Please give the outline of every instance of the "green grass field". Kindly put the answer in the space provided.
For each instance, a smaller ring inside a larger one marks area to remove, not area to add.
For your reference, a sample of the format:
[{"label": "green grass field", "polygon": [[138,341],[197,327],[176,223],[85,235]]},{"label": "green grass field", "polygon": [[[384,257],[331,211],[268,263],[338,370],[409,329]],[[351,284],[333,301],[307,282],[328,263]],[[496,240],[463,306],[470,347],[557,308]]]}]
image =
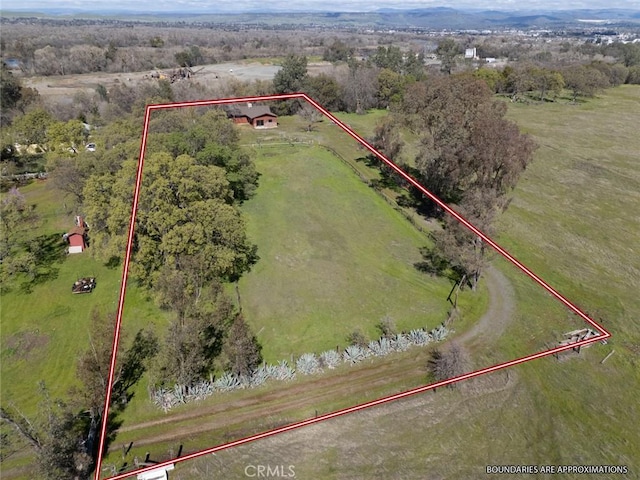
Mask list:
[{"label": "green grass field", "polygon": [[[306,136],[314,136],[315,146],[300,145],[256,148],[260,185],[256,197],[242,205],[248,220],[250,238],[258,244],[261,259],[239,284],[243,310],[263,346],[266,361],[275,361],[306,352],[318,352],[347,344],[346,336],[358,328],[371,339],[381,335],[375,326],[385,316],[391,317],[399,330],[435,326],[446,318],[448,307],[446,299],[451,286],[448,280],[432,278],[416,270],[414,263],[420,260],[419,250],[429,240],[355,174],[353,168],[373,179],[378,174],[357,160],[363,153],[351,139],[327,122]],[[87,344],[91,310],[96,307],[105,313],[116,310],[122,268],[107,268],[86,253],[64,257],[50,267],[49,279],[33,286],[25,279],[15,279],[2,296],[2,400],[16,405],[29,416],[36,413],[40,399],[37,384],[45,379],[53,398],[66,397],[75,380],[75,363]],[[35,203],[41,222],[36,234],[59,235],[72,225],[74,212],[68,210],[63,196],[43,181],[21,188],[29,203]],[[161,334],[167,319],[141,290],[129,284],[123,320],[123,338],[131,338],[139,328],[153,323]],[[389,379],[373,389],[364,384],[357,393],[326,399],[313,406],[323,411],[420,384],[425,373],[421,369],[406,378]],[[137,386],[133,400],[122,417],[126,425],[164,417],[163,413],[148,405],[145,379]],[[487,304],[483,288],[476,294],[463,295],[460,303],[467,323],[480,316]],[[70,285],[78,276],[97,276],[99,287],[90,295],[71,295]],[[367,116],[344,116],[356,128],[370,132],[383,113],[375,112]],[[290,126],[279,131],[298,136],[298,119],[289,119]],[[307,416],[308,407],[300,405],[287,414]],[[27,457],[21,456],[4,466],[19,466]],[[253,421],[236,428],[253,428]],[[213,401],[233,401],[234,396]],[[317,144],[331,145],[333,152]],[[196,446],[208,446],[204,438]],[[270,390],[277,391],[282,387],[275,384]],[[30,285],[30,293],[20,287]],[[344,164],[346,158],[354,168]],[[231,285],[228,292],[236,296]]]},{"label": "green grass field", "polygon": [[[563,465],[626,465],[631,473],[627,476],[556,475],[552,478],[634,478],[640,470],[640,435],[634,427],[640,415],[636,392],[640,391],[640,326],[634,312],[640,311],[638,300],[639,257],[632,254],[640,236],[636,205],[640,188],[638,157],[640,142],[635,130],[640,94],[639,87],[622,87],[580,104],[510,105],[509,115],[541,145],[515,192],[510,209],[499,219],[499,242],[579,306],[598,318],[614,335],[607,345],[596,344],[576,357],[560,362],[552,358],[541,359],[482,379],[458,390],[443,390],[352,415],[231,450],[178,467],[173,477],[183,479],[215,475],[242,479],[247,465],[294,465],[299,478],[355,479],[382,478],[486,478],[484,466],[498,464]],[[514,289],[517,311],[503,335],[473,350],[474,360],[489,364],[553,346],[563,332],[582,325],[537,286],[499,258],[494,264],[508,276]],[[259,426],[265,428],[294,419],[300,412],[277,413],[276,408]],[[223,439],[250,432],[238,424],[223,432]],[[615,353],[604,365],[600,362],[614,349]],[[164,443],[158,449],[175,449],[175,445]],[[408,360],[396,358],[396,365]],[[265,401],[273,395],[265,391]]]},{"label": "green grass field", "polygon": [[[91,312],[95,307],[104,313],[116,311],[121,278],[121,267],[109,268],[90,256],[90,247],[84,253],[65,257],[47,266],[48,278],[32,286],[27,279],[19,278],[4,286],[1,299],[2,319],[1,323],[2,351],[1,373],[2,377],[2,401],[16,404],[27,414],[35,413],[39,401],[38,382],[44,380],[53,398],[66,396],[69,388],[75,383],[75,366],[78,355],[87,348],[90,331]],[[60,234],[73,226],[73,214],[65,212],[63,196],[46,183],[36,182],[21,189],[29,202],[37,205],[37,212],[42,222],[36,230],[36,235],[47,235]],[[134,284],[129,287],[126,302],[130,328],[134,336],[137,329],[154,322],[163,315]],[[76,295],[71,294],[71,285],[78,277],[96,276],[97,286],[92,294]]]},{"label": "green grass field", "polygon": [[242,206],[248,220],[249,236],[258,246],[259,261],[251,272],[242,278],[239,285],[243,308],[264,348],[266,360],[273,361],[306,352],[317,352],[345,345],[347,334],[359,329],[372,339],[380,336],[375,326],[385,316],[392,317],[400,331],[425,326],[432,328],[446,319],[449,304],[445,301],[452,285],[447,280],[430,277],[416,270],[414,263],[420,260],[419,248],[428,244],[428,239],[354,175],[352,171],[330,152],[320,147],[274,146],[258,148],[257,168],[261,175],[257,195]]},{"label": "green grass field", "polygon": [[[247,464],[294,465],[299,478],[352,479],[385,478],[419,479],[487,478],[486,465],[626,465],[629,475],[541,475],[536,478],[593,479],[636,478],[640,473],[640,431],[635,427],[640,416],[640,345],[639,300],[640,257],[637,252],[640,241],[640,180],[638,118],[640,107],[640,86],[627,86],[609,90],[576,106],[568,103],[532,105],[509,104],[509,116],[541,144],[515,191],[513,203],[499,221],[499,241],[526,264],[583,309],[597,317],[613,335],[607,345],[596,344],[577,357],[561,361],[546,357],[486,378],[459,391],[444,390],[336,419],[319,425],[220,453],[216,457],[190,462],[173,475],[180,479],[196,479],[208,473],[241,479]],[[574,324],[550,297],[502,260],[495,262],[512,282],[517,302],[517,315],[504,334],[480,351],[484,360],[494,362],[521,352],[522,346],[543,332],[551,332],[551,339]],[[604,365],[600,361],[615,350]]]},{"label": "green grass field", "polygon": [[535,137],[540,145],[534,164],[523,174],[514,200],[500,222],[504,243],[526,261],[539,265],[540,273],[565,286],[566,295],[575,297],[589,310],[599,313],[612,328],[618,328],[624,337],[638,340],[638,324],[632,320],[640,306],[636,292],[640,290],[640,262],[636,247],[640,238],[640,218],[634,206],[640,205],[640,141],[634,131],[640,105],[640,94],[637,86],[626,86],[610,90],[600,97],[582,104],[551,104],[535,106],[512,105],[508,115]]},{"label": "green grass field", "polygon": [[[178,467],[171,478],[242,477],[248,464],[294,465],[299,478],[426,478],[485,478],[486,464],[600,464],[627,465],[631,473],[628,477],[565,475],[552,478],[633,478],[640,473],[640,434],[634,426],[640,416],[637,394],[640,389],[639,263],[640,221],[636,208],[640,203],[640,137],[636,134],[640,97],[640,87],[628,86],[608,90],[597,98],[578,104],[509,105],[509,116],[541,144],[534,161],[522,176],[509,209],[498,221],[499,242],[576,304],[596,316],[613,335],[607,345],[596,344],[577,357],[560,362],[552,358],[540,359],[457,390],[441,390],[228,451]],[[244,205],[252,235],[260,249],[261,262],[240,283],[242,305],[250,318],[252,296],[261,296],[274,312],[303,298],[331,304],[336,297],[349,305],[349,293],[338,288],[347,280],[361,280],[358,288],[366,293],[383,275],[394,289],[395,278],[410,277],[411,250],[394,248],[403,239],[417,249],[423,237],[417,232],[398,238],[385,232],[382,223],[401,230],[411,225],[387,205],[388,214],[367,215],[373,234],[353,241],[340,237],[340,244],[351,250],[335,250],[326,235],[336,238],[338,216],[320,219],[318,209],[325,202],[331,212],[347,212],[345,202],[336,200],[347,191],[378,196],[355,177],[338,173],[350,170],[317,146],[283,147],[277,157],[270,154],[274,147],[263,147],[257,165],[263,175],[257,197]],[[502,336],[472,352],[487,365],[540,349],[576,324],[558,304],[515,269],[498,260],[494,263],[509,277],[514,289],[518,312]],[[246,434],[249,428],[262,429],[313,413],[298,405],[282,413],[271,412],[260,424],[232,422],[209,435],[188,433],[193,420],[186,422],[185,438],[205,446]],[[306,141],[312,135],[341,150],[339,154],[350,162],[363,152],[339,140],[335,127],[323,122],[313,133],[298,132],[294,135]],[[373,255],[359,251],[363,240],[376,247],[378,271],[352,279],[335,264],[351,259],[370,260]],[[299,316],[295,317],[313,339],[347,317],[336,312],[319,322],[298,306]],[[14,292],[2,297],[2,393],[5,400],[7,377],[17,383],[21,372],[16,367],[5,376],[6,300],[20,311]],[[266,323],[252,323],[262,341],[280,349],[275,358],[292,350],[287,344],[301,340],[271,338]],[[404,328],[382,301],[382,310],[350,315],[366,330],[388,313]],[[127,412],[126,422],[167,418],[138,403]],[[299,285],[321,270],[336,280],[317,290]],[[350,119],[357,131],[367,134],[382,113]],[[320,395],[309,408],[323,409],[343,405]],[[271,217],[257,200],[270,191],[268,199],[281,214]],[[278,281],[270,285],[255,280],[262,268]],[[154,446],[154,453],[177,447],[176,441],[163,441]],[[268,401],[281,386],[254,393],[255,397]],[[407,361],[424,365],[424,358],[393,358],[397,368]],[[285,209],[285,203],[295,201],[300,207],[298,216]],[[267,230],[291,232],[278,242]],[[244,406],[250,391],[232,394]],[[196,408],[214,408],[219,399],[211,399]],[[351,216],[347,228],[365,231]],[[350,178],[361,187],[348,188],[340,179]],[[308,185],[314,185],[319,198],[308,198]],[[419,382],[423,373],[414,370],[410,382]],[[383,386],[375,385],[367,395],[383,393]],[[302,176],[297,169],[304,163],[310,176]],[[62,268],[74,267],[69,258],[60,268],[62,289]],[[12,319],[15,333],[24,320]],[[154,426],[150,434],[161,434],[163,426]],[[247,141],[255,139],[254,132],[244,131]],[[602,365],[603,358],[615,349],[615,354]],[[290,118],[291,126],[299,129],[299,121]],[[279,133],[263,132],[277,140]],[[287,223],[302,227],[286,230]],[[268,311],[257,311],[255,316],[268,315]],[[118,441],[136,438],[125,434]],[[427,309],[429,299],[419,299]],[[298,187],[284,190],[285,183]],[[382,201],[379,196],[366,205]],[[136,447],[142,454],[147,446]],[[43,285],[33,291],[43,293]]]}]

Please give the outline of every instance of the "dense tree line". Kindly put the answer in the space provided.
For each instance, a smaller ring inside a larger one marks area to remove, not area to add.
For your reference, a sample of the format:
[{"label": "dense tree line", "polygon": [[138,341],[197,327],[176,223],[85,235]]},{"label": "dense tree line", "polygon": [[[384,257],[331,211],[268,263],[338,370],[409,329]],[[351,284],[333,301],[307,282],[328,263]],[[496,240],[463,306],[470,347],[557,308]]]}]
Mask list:
[{"label": "dense tree line", "polygon": [[384,33],[354,33],[346,31],[319,32],[302,28],[294,31],[269,29],[256,26],[240,31],[235,26],[106,21],[77,21],[25,19],[8,21],[3,19],[2,57],[19,59],[22,72],[29,74],[54,75],[94,72],[130,72],[264,57],[271,58],[290,54],[320,57],[330,62],[345,62],[364,57],[373,65],[399,72],[399,63],[406,63],[403,73],[416,73],[415,68],[421,70],[421,58],[428,53],[437,53],[442,62],[442,69],[446,74],[468,65],[460,57],[466,47],[477,47],[479,57],[492,57],[556,68],[572,64],[603,60],[608,63],[619,63],[632,70],[631,81],[638,76],[637,68],[640,64],[640,48],[638,44],[617,42],[600,44],[574,39],[541,39],[498,36],[492,37],[471,35],[426,42],[422,36],[408,32]]},{"label": "dense tree line", "polygon": [[[508,195],[531,159],[535,146],[529,137],[521,134],[515,124],[505,119],[506,104],[495,99],[485,82],[470,75],[463,74],[442,77],[429,81],[417,82],[408,87],[392,118],[380,124],[376,130],[374,144],[389,158],[398,160],[404,144],[397,130],[407,128],[419,138],[415,167],[409,166],[427,189],[457,210],[473,224],[487,233],[491,233],[493,218],[508,205]],[[483,242],[451,217],[442,217],[442,229],[433,233],[434,248],[425,250],[425,270],[440,274],[450,271],[458,282],[469,283],[474,289],[486,262],[486,250]],[[415,191],[415,206],[429,216],[441,217],[443,212]]]},{"label": "dense tree line", "polygon": [[[22,55],[26,70],[54,74],[88,70],[124,71],[162,62],[187,65],[236,58],[251,52],[261,55],[289,52],[273,82],[231,82],[214,88],[191,81],[172,85],[165,81],[149,81],[137,86],[97,87],[94,95],[78,94],[67,105],[51,106],[22,86],[19,78],[2,67],[2,165],[5,170],[22,159],[13,145],[39,144],[52,182],[84,213],[91,226],[91,241],[103,262],[118,263],[124,250],[139,143],[141,119],[145,104],[200,98],[305,91],[330,110],[362,113],[371,108],[388,108],[393,114],[378,126],[373,143],[391,159],[402,159],[407,129],[418,139],[413,173],[431,190],[488,234],[495,218],[508,204],[509,194],[531,159],[534,143],[505,118],[506,105],[493,97],[496,92],[517,99],[554,100],[568,90],[573,101],[623,83],[640,83],[640,60],[635,46],[590,46],[606,59],[595,60],[587,53],[573,64],[555,63],[540,51],[526,56],[527,60],[498,70],[485,67],[474,70],[460,58],[465,44],[447,39],[436,48],[443,66],[429,70],[418,50],[379,45],[365,55],[344,38],[320,42],[304,38],[299,46],[280,47],[286,39],[273,32],[264,38],[224,33],[224,41],[205,32],[186,46],[184,30],[155,31],[141,27],[120,42],[98,28],[92,45],[47,42],[52,32],[35,39],[13,38],[2,52]],[[259,179],[251,158],[239,148],[237,132],[223,113],[215,109],[164,111],[152,117],[131,269],[132,280],[150,289],[158,306],[170,312],[170,322],[160,339],[145,330],[125,342],[113,385],[115,412],[126,405],[132,387],[145,371],[155,385],[178,383],[187,387],[215,372],[228,371],[245,376],[261,363],[261,348],[241,312],[234,307],[222,284],[235,281],[258,260],[256,248],[248,239],[238,205],[253,195]],[[2,410],[2,418],[12,424],[37,451],[44,471],[56,478],[76,478],[90,469],[95,450],[95,430],[105,412],[101,400],[107,387],[104,365],[108,363],[113,317],[94,313],[94,333],[78,362],[79,387],[73,392],[74,403],[53,402],[44,394],[45,418],[31,422],[12,409]],[[480,240],[416,194],[411,205],[441,221],[442,230],[433,234],[434,247],[424,250],[424,269],[432,273],[450,275],[474,288],[487,261],[485,245]],[[3,275],[34,275],[38,266],[37,243],[16,240],[38,220],[18,190],[11,190],[2,200],[0,248]],[[464,371],[454,349],[432,358],[431,368],[435,378],[446,378]],[[309,76],[307,54],[319,53],[336,65],[332,73]],[[299,111],[300,104],[286,103],[279,107],[282,114],[300,113],[313,127],[314,111]],[[94,153],[83,148],[89,137],[99,146]]]},{"label": "dense tree line", "polygon": [[3,22],[2,57],[19,59],[22,71],[27,74],[56,75],[95,72],[128,72],[176,67],[180,64],[196,65],[241,60],[248,58],[277,57],[289,54],[300,54],[322,56],[332,42],[340,41],[350,49],[362,49],[377,41],[378,35],[359,34],[355,35],[345,32],[333,32],[330,39],[319,38],[316,32],[300,30],[293,32],[262,29],[258,28],[239,30],[231,26],[196,27],[184,24],[166,25],[152,25],[144,22],[71,25],[61,28],[65,21],[40,21],[35,20],[12,23]]},{"label": "dense tree line", "polygon": [[[18,106],[25,90],[11,73],[3,68],[3,94],[13,108],[15,119],[10,129],[3,129],[3,158],[8,169],[18,157],[13,154],[13,143],[38,144],[44,149],[52,181],[80,206],[85,200],[85,185],[91,177],[104,180],[131,168],[138,146],[130,133],[140,130],[134,118],[140,118],[146,102],[162,102],[195,98],[304,91],[333,111],[362,112],[372,108],[410,109],[419,106],[422,110],[442,108],[451,120],[445,131],[459,131],[455,111],[438,103],[438,98],[422,97],[420,92],[435,91],[444,83],[440,75],[424,67],[421,55],[392,46],[379,46],[369,58],[359,61],[341,40],[335,39],[324,52],[338,64],[333,74],[308,75],[306,56],[293,54],[286,57],[282,68],[271,82],[230,82],[216,91],[192,81],[174,85],[162,80],[142,83],[137,87],[119,84],[108,90],[98,87],[92,98],[82,94],[61,112],[39,101],[36,93],[29,107]],[[563,66],[546,66],[538,62],[519,63],[499,69],[483,67],[473,71],[472,76],[484,83],[490,92],[507,94],[513,99],[554,100],[568,90],[573,101],[596,94],[599,90],[634,80],[635,46],[607,47],[612,57],[622,59],[626,64],[601,61]],[[153,120],[149,153],[168,152],[172,158],[190,159],[195,169],[213,166],[221,168],[234,201],[241,201],[251,196],[257,181],[257,175],[248,157],[233,146],[236,141],[224,116],[209,114],[197,120],[182,118],[178,114]],[[455,203],[461,202],[460,191],[472,196],[466,184],[457,193],[450,183],[453,177],[446,168],[459,172],[457,168],[435,157],[428,159],[425,150],[437,151],[440,147],[428,144],[432,139],[422,138],[418,162],[430,177],[424,179],[436,193]],[[437,51],[442,60],[442,73],[446,74],[460,68],[459,58],[462,45],[451,38],[441,41]],[[382,125],[380,148],[393,157],[400,145],[389,125]],[[103,127],[94,137],[99,146],[96,152],[87,152],[82,148],[89,134],[80,119]],[[484,146],[471,147],[478,136],[465,137],[462,133],[459,139],[449,134],[449,149],[457,142],[465,143],[468,151],[484,152]],[[301,106],[299,102],[284,102],[276,108],[281,115],[295,113]],[[105,251],[117,251],[124,233],[116,234],[114,230],[108,233],[113,246],[105,245]],[[313,125],[315,112],[302,110],[301,114],[308,118],[309,130]],[[220,134],[220,141],[210,141],[209,130]],[[27,267],[32,264],[27,254],[19,264]],[[509,129],[497,127],[494,131],[511,134]],[[446,170],[427,169],[430,163]],[[492,201],[483,194],[479,198],[486,203]],[[192,46],[189,54],[198,55],[198,50]],[[408,111],[405,118],[415,118],[416,114]],[[98,229],[95,234],[99,242],[102,230]],[[455,149],[451,156],[462,158]],[[184,126],[189,120],[197,125]],[[440,92],[443,98],[449,98],[449,94]]]},{"label": "dense tree line", "polygon": [[519,64],[514,67],[508,66],[500,70],[484,67],[475,71],[474,76],[483,80],[494,93],[508,94],[514,99],[523,99],[529,97],[540,101],[555,100],[562,94],[565,89],[570,91],[574,102],[579,97],[591,97],[601,90],[627,83],[637,83],[634,71],[621,64],[597,61],[585,64],[576,64],[560,67],[545,67],[529,63]]}]

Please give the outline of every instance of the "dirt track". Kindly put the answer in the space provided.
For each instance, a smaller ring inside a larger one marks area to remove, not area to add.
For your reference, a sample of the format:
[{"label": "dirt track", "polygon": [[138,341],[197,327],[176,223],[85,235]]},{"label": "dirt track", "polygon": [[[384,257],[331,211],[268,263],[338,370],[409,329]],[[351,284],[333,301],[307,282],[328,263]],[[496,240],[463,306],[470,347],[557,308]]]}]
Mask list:
[{"label": "dirt track", "polygon": [[[25,86],[37,89],[43,98],[58,102],[70,101],[77,92],[94,93],[97,86],[102,85],[108,90],[118,83],[133,86],[140,82],[153,81],[150,77],[154,70],[144,70],[146,71],[123,73],[95,73],[59,76],[37,77],[28,77],[23,79]],[[194,81],[207,86],[212,86],[233,79],[241,81],[271,80],[281,67],[276,65],[253,62],[239,63],[233,62],[198,66],[191,69],[195,72]],[[315,75],[333,68],[331,64],[326,62],[309,63],[308,69],[309,75]],[[158,69],[158,73],[168,73],[172,69]]]},{"label": "dirt track", "polygon": [[488,309],[478,322],[457,338],[458,341],[470,345],[480,342],[485,345],[492,343],[501,336],[509,322],[511,321],[515,312],[515,297],[513,288],[506,276],[493,266],[489,266],[484,273],[484,278],[487,283],[489,295],[489,300]]},{"label": "dirt track", "polygon": [[[174,414],[155,420],[122,427],[119,431],[117,448],[124,442],[133,441],[135,446],[148,446],[158,443],[173,441],[215,431],[226,430],[246,422],[250,423],[263,419],[276,419],[276,424],[288,423],[291,413],[307,409],[311,415],[315,406],[343,398],[361,398],[374,387],[383,385],[393,378],[422,378],[426,376],[426,362],[429,354],[427,349],[413,349],[393,359],[378,359],[361,366],[343,369],[339,374],[319,377],[266,393],[257,390],[255,394],[240,401],[204,406],[197,406],[186,412]],[[484,275],[489,291],[489,309],[471,329],[459,336],[457,340],[470,346],[477,342],[492,343],[498,339],[512,318],[515,311],[515,303],[513,289],[507,278],[494,267],[489,267]],[[510,387],[515,377],[507,375],[505,380],[478,379],[472,382],[469,393],[500,390]],[[431,397],[421,396],[409,404],[401,402],[397,408],[416,408],[414,403],[424,401],[432,402]],[[146,434],[143,430],[159,426],[166,427],[162,433]],[[370,411],[371,416],[382,410],[377,408]],[[385,407],[385,410],[396,408],[395,403]]]}]

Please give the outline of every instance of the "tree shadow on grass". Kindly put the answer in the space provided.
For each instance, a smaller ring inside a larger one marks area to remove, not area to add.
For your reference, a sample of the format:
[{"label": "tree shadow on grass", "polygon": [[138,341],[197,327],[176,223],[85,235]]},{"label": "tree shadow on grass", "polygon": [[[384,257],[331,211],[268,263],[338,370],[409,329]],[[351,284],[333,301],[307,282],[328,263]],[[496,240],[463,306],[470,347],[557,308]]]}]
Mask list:
[{"label": "tree shadow on grass", "polygon": [[114,269],[120,266],[122,262],[121,258],[117,256],[111,256],[107,261],[105,264],[106,267],[110,269]]},{"label": "tree shadow on grass", "polygon": [[58,233],[41,235],[28,242],[27,251],[33,255],[35,262],[35,267],[27,279],[22,282],[19,288],[22,293],[31,293],[35,285],[42,284],[57,278],[60,270],[57,264],[61,264],[66,259],[66,250],[64,242]]},{"label": "tree shadow on grass", "polygon": [[414,267],[419,271],[436,277],[447,278],[454,287],[463,282],[466,276],[464,270],[460,267],[456,265],[452,265],[442,254],[437,247],[423,247],[419,249],[422,256],[422,261],[414,262]]}]

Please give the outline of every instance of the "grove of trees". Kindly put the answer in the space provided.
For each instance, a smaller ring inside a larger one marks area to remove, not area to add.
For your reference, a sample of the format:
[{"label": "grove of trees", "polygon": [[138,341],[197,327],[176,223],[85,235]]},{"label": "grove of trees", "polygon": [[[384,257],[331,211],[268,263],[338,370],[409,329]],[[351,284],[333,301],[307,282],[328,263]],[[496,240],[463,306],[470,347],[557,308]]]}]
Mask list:
[{"label": "grove of trees", "polygon": [[[409,166],[427,189],[457,210],[484,233],[491,233],[493,220],[508,204],[508,195],[532,158],[535,145],[531,138],[520,133],[517,126],[505,118],[507,104],[495,99],[486,82],[471,75],[442,76],[433,80],[413,83],[406,90],[402,100],[395,108],[392,118],[380,124],[376,131],[374,142],[383,153],[392,159],[398,159],[403,149],[403,142],[398,133],[400,129],[407,128],[418,137],[415,167]],[[415,192],[415,206],[429,216],[442,217],[442,229],[432,233],[435,248],[424,251],[427,271],[442,273],[449,268],[457,281],[468,282],[474,290],[486,262],[486,251],[483,242],[450,216],[443,217],[436,205]]]},{"label": "grove of trees", "polygon": [[[221,282],[234,282],[257,261],[256,247],[247,240],[245,223],[239,211],[239,203],[251,197],[257,185],[258,176],[250,157],[238,147],[238,134],[223,112],[215,109],[193,111],[183,110],[160,112],[151,122],[140,201],[138,208],[130,277],[149,288],[160,307],[170,310],[174,316],[165,337],[155,372],[157,382],[176,382],[187,387],[213,373],[227,337],[231,335],[237,314],[222,289]],[[88,176],[83,191],[83,207],[91,227],[93,249],[103,262],[116,262],[121,258],[126,242],[137,161],[127,159],[116,169],[105,169]],[[250,345],[257,342],[247,331]]]},{"label": "grove of trees", "polygon": [[[505,117],[507,105],[496,94],[514,101],[578,101],[624,83],[640,83],[640,44],[560,46],[557,53],[512,42],[483,40],[479,48],[484,54],[522,59],[497,69],[462,61],[461,54],[474,39],[443,38],[431,46],[441,65],[426,65],[424,44],[407,34],[395,36],[343,33],[323,37],[309,31],[298,37],[271,30],[211,32],[178,28],[79,26],[84,35],[61,33],[47,23],[8,27],[12,34],[3,39],[2,54],[20,59],[21,75],[129,71],[236,60],[248,57],[283,57],[282,68],[272,81],[250,82],[230,81],[223,85],[201,85],[195,79],[174,84],[161,80],[132,85],[97,86],[92,94],[80,93],[57,105],[44,100],[3,64],[0,72],[3,197],[0,203],[0,268],[3,282],[19,277],[36,278],[39,266],[39,240],[27,234],[40,219],[10,178],[11,173],[26,171],[29,157],[48,173],[49,180],[90,223],[91,252],[101,262],[116,266],[122,259],[128,229],[144,105],[151,103],[231,96],[304,91],[332,111],[363,113],[372,108],[387,109],[390,114],[377,126],[372,143],[392,160],[410,160],[406,166],[425,186],[489,235],[496,217],[508,206],[510,193],[531,160],[536,144]],[[41,416],[30,419],[12,405],[2,407],[1,418],[14,428],[37,453],[42,478],[84,478],[91,469],[96,452],[96,432],[104,413],[104,392],[112,387],[114,417],[127,406],[133,386],[145,373],[153,386],[179,384],[185,388],[224,370],[242,377],[261,365],[261,347],[244,316],[229,298],[224,285],[236,281],[257,262],[259,253],[248,237],[239,206],[254,194],[260,178],[250,155],[240,147],[239,133],[221,110],[210,108],[155,112],[151,121],[130,275],[168,315],[167,328],[156,334],[146,330],[124,339],[113,385],[107,385],[106,367],[110,355],[114,315],[96,311],[92,314],[92,334],[77,361],[77,384],[68,401],[52,400],[43,384]],[[414,191],[407,203],[424,215],[437,219],[442,227],[432,234],[433,246],[424,250],[423,269],[433,274],[446,275],[475,289],[489,258],[483,242]],[[457,346],[435,353],[428,367],[436,380],[462,374],[469,366],[464,352]],[[299,113],[310,132],[318,119],[317,112],[292,101],[275,106],[280,115]],[[334,68],[316,75],[309,75],[309,54],[333,63]],[[405,185],[382,169],[387,185],[400,191]],[[16,146],[38,145],[37,154],[20,153]],[[389,323],[379,326],[384,335],[391,335],[395,327]],[[89,139],[99,147],[92,153],[84,148]]]}]

